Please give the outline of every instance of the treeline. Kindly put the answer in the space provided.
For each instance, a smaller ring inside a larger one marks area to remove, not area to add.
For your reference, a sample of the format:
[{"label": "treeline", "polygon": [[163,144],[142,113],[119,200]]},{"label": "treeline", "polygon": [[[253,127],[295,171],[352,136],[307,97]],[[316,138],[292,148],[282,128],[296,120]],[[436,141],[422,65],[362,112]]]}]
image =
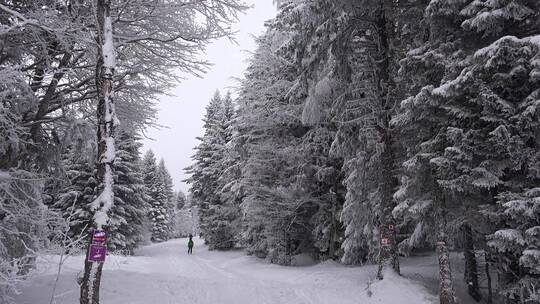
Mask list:
[{"label": "treeline", "polygon": [[[150,155],[140,163],[138,136],[148,127],[156,126],[157,98],[189,75],[202,75],[209,65],[202,57],[207,44],[221,37],[231,37],[230,24],[236,21],[236,14],[247,8],[238,0],[149,1],[143,0],[94,1],[90,0],[0,0],[0,303],[11,303],[10,293],[16,292],[16,284],[27,277],[38,255],[47,250],[66,251],[65,247],[77,241],[87,242],[85,228],[95,212],[88,204],[96,199],[96,189],[103,189],[102,175],[97,176],[96,163],[102,164],[103,149],[98,153],[97,131],[98,127],[98,101],[98,90],[103,93],[100,76],[114,75],[112,95],[120,125],[116,139],[117,147],[114,205],[111,216],[111,248],[130,251],[142,241],[151,237],[157,242],[170,237],[174,201],[170,179],[163,164],[157,163]],[[108,47],[107,67],[115,70],[103,73],[104,60],[101,30],[104,7],[109,11],[113,36]],[[113,155],[111,138],[107,137],[108,156]],[[177,214],[191,218],[186,223],[194,221],[186,209]],[[117,59],[111,64],[111,57]]]},{"label": "treeline", "polygon": [[[478,300],[483,297],[489,302],[499,299],[506,303],[538,303],[540,299],[540,4],[537,0],[493,1],[463,0],[403,1],[281,0],[278,16],[267,23],[267,31],[261,36],[233,106],[229,97],[215,96],[207,108],[205,131],[190,168],[193,197],[200,212],[202,233],[211,248],[221,249],[242,246],[250,253],[287,266],[295,255],[307,253],[318,259],[335,259],[347,264],[379,263],[379,278],[386,263],[399,273],[398,254],[406,255],[420,248],[437,248],[441,277],[441,303],[456,303],[448,250],[461,250],[465,252],[466,280],[470,295]],[[481,262],[494,277],[493,289],[481,290],[479,275]]]},{"label": "treeline", "polygon": [[[108,245],[110,250],[123,252],[131,254],[135,248],[144,243],[165,241],[177,235],[175,228],[175,216],[185,204],[185,195],[173,191],[172,179],[166,167],[163,159],[157,162],[153,152],[149,150],[141,160],[139,149],[142,145],[138,136],[134,132],[120,131],[116,139],[116,151],[114,185],[113,189],[115,200],[113,207],[110,211],[108,228],[109,240]],[[70,146],[61,154],[62,170],[61,174],[53,184],[46,184],[44,193],[45,199],[44,203],[51,211],[60,213],[69,227],[66,232],[70,240],[77,241],[69,244],[70,250],[79,251],[86,245],[86,235],[93,219],[91,205],[98,193],[97,185],[95,177],[96,171],[96,152],[93,148],[85,151],[78,150],[75,146]]]}]

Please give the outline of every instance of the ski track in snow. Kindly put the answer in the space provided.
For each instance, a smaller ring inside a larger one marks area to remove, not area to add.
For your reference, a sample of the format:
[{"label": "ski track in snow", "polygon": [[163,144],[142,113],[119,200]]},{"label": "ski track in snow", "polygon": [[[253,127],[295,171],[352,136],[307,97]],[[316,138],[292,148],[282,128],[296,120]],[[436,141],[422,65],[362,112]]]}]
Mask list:
[{"label": "ski track in snow", "polygon": [[[248,304],[324,304],[328,303],[349,304],[392,303],[409,304],[438,303],[437,299],[424,288],[404,278],[389,275],[382,281],[378,281],[371,285],[372,297],[367,296],[367,282],[374,281],[375,268],[371,266],[359,267],[348,267],[332,262],[324,262],[314,266],[294,267],[286,267],[269,264],[257,258],[246,256],[244,251],[208,251],[202,240],[195,239],[194,255],[187,255],[187,239],[176,239],[168,242],[147,246],[137,250],[134,257],[108,256],[104,269],[101,287],[101,304],[214,304]],[[35,276],[21,287],[21,294],[15,298],[17,304],[44,304],[49,303],[55,275],[55,265],[51,263],[56,257],[50,255],[49,262],[41,261]],[[55,299],[57,304],[78,303],[79,288],[75,280],[77,274],[83,266],[83,256],[69,258],[64,266],[58,285]]]}]

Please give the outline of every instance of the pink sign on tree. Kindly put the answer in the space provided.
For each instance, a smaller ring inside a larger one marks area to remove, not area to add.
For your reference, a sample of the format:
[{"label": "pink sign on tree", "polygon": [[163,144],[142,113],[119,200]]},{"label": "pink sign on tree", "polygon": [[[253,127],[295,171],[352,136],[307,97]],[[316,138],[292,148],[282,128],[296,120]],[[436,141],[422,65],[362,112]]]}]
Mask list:
[{"label": "pink sign on tree", "polygon": [[92,244],[89,249],[88,260],[90,262],[104,262],[107,253],[107,249],[106,246]]}]

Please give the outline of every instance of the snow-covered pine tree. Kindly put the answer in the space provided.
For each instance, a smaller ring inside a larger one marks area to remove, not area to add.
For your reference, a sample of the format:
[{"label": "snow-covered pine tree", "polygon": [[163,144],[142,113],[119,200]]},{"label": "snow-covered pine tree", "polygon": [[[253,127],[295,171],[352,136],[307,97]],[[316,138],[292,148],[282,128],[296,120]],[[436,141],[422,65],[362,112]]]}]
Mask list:
[{"label": "snow-covered pine tree", "polygon": [[299,153],[303,154],[301,166],[303,172],[297,179],[304,192],[304,212],[302,217],[306,218],[313,233],[310,245],[320,258],[338,258],[343,231],[339,222],[339,214],[341,213],[344,199],[344,191],[342,183],[342,155],[330,154],[330,148],[338,128],[333,116],[332,105],[342,86],[339,79],[340,75],[336,68],[343,57],[342,40],[347,21],[346,14],[334,1],[306,1],[300,0],[289,2],[281,7],[281,11],[273,27],[291,36],[277,52],[283,59],[294,62],[300,72],[295,81],[293,88],[287,97],[292,101],[303,100],[302,121],[306,132],[298,145]]},{"label": "snow-covered pine tree", "polygon": [[[285,34],[269,28],[266,33],[257,39],[258,47],[247,70],[237,102],[239,107],[237,127],[244,149],[242,159],[241,187],[243,192],[242,211],[245,216],[243,231],[244,241],[249,253],[266,258],[274,263],[289,264],[294,240],[301,238],[291,235],[296,228],[292,226],[293,213],[300,197],[292,195],[295,188],[294,178],[299,161],[297,152],[295,147],[303,133],[299,119],[294,119],[301,114],[300,103],[287,103],[286,94],[290,89],[294,80],[294,67],[281,60],[275,52],[287,38]],[[299,136],[294,136],[295,130]]]},{"label": "snow-covered pine tree", "polygon": [[[451,240],[448,224],[455,220],[456,211],[464,205],[464,197],[459,198],[454,196],[457,192],[447,191],[438,184],[438,179],[450,173],[432,163],[444,152],[439,150],[446,140],[444,133],[448,118],[435,104],[429,90],[440,83],[444,76],[452,70],[448,68],[462,58],[462,53],[457,51],[463,38],[459,30],[460,23],[459,16],[444,13],[442,8],[440,12],[432,7],[428,10],[427,17],[418,16],[420,27],[418,34],[414,36],[405,57],[401,62],[402,85],[409,97],[401,103],[401,109],[393,118],[393,124],[399,134],[403,145],[406,149],[400,188],[394,195],[399,204],[392,213],[400,220],[400,229],[404,231],[411,230],[410,235],[400,244],[400,248],[406,252],[416,247],[427,246],[436,247],[439,255],[440,283],[440,295],[441,303],[456,303],[452,282],[452,274],[448,258],[448,245]],[[459,4],[446,2],[443,7],[454,6]],[[426,10],[426,5],[422,5],[422,10]]]},{"label": "snow-covered pine tree", "polygon": [[149,197],[148,196],[146,186],[143,179],[142,166],[139,149],[141,148],[140,137],[132,131],[120,130],[116,140],[117,147],[116,151],[115,168],[115,175],[116,175],[114,188],[115,196],[115,204],[111,211],[110,219],[110,239],[108,246],[114,250],[126,250],[130,254],[144,239],[144,224],[147,219],[147,213]]},{"label": "snow-covered pine tree", "polygon": [[[275,167],[265,168],[262,163],[254,163],[269,176],[277,176],[281,179],[290,181],[287,186],[282,186],[277,190],[272,190],[287,208],[275,213],[276,217],[259,239],[264,242],[266,236],[271,242],[279,241],[278,250],[272,250],[267,257],[280,263],[287,263],[291,256],[300,253],[308,253],[317,258],[338,258],[342,231],[338,223],[343,199],[340,177],[341,162],[339,158],[329,156],[329,150],[336,127],[330,122],[329,107],[331,103],[334,84],[331,71],[325,63],[334,61],[333,52],[327,48],[336,39],[335,30],[342,20],[330,1],[288,1],[283,3],[276,19],[269,27],[266,39],[259,42],[267,47],[255,56],[252,65],[253,74],[246,73],[246,82],[251,87],[261,87],[267,92],[267,98],[257,98],[256,93],[246,89],[243,98],[279,113],[269,117],[257,107],[247,106],[240,123],[248,122],[244,139],[249,142],[255,136],[254,144],[245,152],[246,168],[259,158],[285,159],[289,166],[290,173],[275,172]],[[244,189],[245,201],[268,186],[272,187],[283,182],[267,185],[268,180],[253,177],[252,184]],[[271,63],[279,68],[264,71],[265,79],[258,71]],[[264,151],[273,145],[287,152],[288,157],[276,151]],[[288,229],[269,229],[274,222]],[[284,113],[290,117],[302,117],[301,121],[280,117]],[[266,138],[258,137],[252,129],[267,134]],[[280,99],[287,99],[289,106],[281,105]],[[284,136],[291,136],[289,140],[283,142]],[[258,253],[266,256],[265,249]],[[265,198],[275,202],[277,198]],[[257,125],[256,120],[263,122]]]},{"label": "snow-covered pine tree", "polygon": [[[146,216],[146,189],[142,179],[139,154],[138,150],[142,144],[137,142],[138,138],[135,134],[122,131],[119,135],[117,141],[118,146],[115,163],[115,205],[110,212],[110,231],[108,247],[112,250],[126,250],[130,252],[142,241],[143,227]],[[71,145],[63,155],[63,167],[66,177],[66,186],[58,191],[57,198],[50,207],[60,211],[64,219],[69,219],[71,237],[80,237],[85,230],[90,226],[92,215],[89,204],[94,200],[96,193],[95,167],[93,157],[85,156],[79,145]]]},{"label": "snow-covered pine tree", "polygon": [[191,175],[186,181],[191,185],[190,191],[193,195],[193,199],[198,207],[200,218],[200,228],[206,243],[213,247],[222,241],[218,238],[214,238],[211,231],[214,225],[211,221],[212,217],[216,211],[215,205],[220,205],[218,180],[221,174],[220,162],[223,156],[224,146],[224,131],[222,127],[223,107],[223,102],[220,92],[216,91],[206,108],[206,113],[203,120],[205,132],[203,137],[197,138],[202,142],[195,148],[196,152],[192,158],[194,162],[190,167],[186,168],[186,172]]},{"label": "snow-covered pine tree", "polygon": [[185,194],[180,190],[174,192],[173,206],[172,229],[173,231],[171,237],[176,238],[185,237],[187,236],[186,232],[186,228],[189,224],[184,222],[188,220],[187,212],[185,208],[187,203],[187,198]]},{"label": "snow-covered pine tree", "polygon": [[149,199],[148,204],[148,216],[151,223],[151,240],[155,242],[162,242],[167,240],[169,235],[169,224],[167,219],[168,213],[168,198],[165,188],[165,184],[161,175],[158,170],[158,167],[154,153],[150,149],[145,155],[143,159],[143,175],[144,183],[148,192]]},{"label": "snow-covered pine tree", "polygon": [[[344,203],[340,219],[345,229],[342,246],[343,254],[341,261],[347,264],[376,263],[380,244],[379,221],[381,210],[381,200],[378,188],[380,169],[380,152],[376,141],[378,137],[373,126],[377,119],[376,102],[370,97],[373,95],[372,88],[376,86],[371,77],[366,77],[371,69],[369,60],[371,51],[374,47],[373,43],[364,35],[368,29],[362,24],[357,24],[352,32],[341,31],[343,36],[333,47],[336,54],[340,54],[339,59],[333,62],[334,77],[337,91],[332,108],[334,119],[338,125],[331,148],[330,153],[344,159],[343,172],[346,191]],[[346,8],[345,25],[353,21],[346,21],[355,17],[355,10]]]},{"label": "snow-covered pine tree", "polygon": [[216,166],[219,174],[216,184],[217,195],[210,219],[213,224],[212,232],[215,236],[213,237],[217,242],[210,247],[218,249],[227,249],[232,248],[238,244],[240,240],[241,220],[242,217],[240,208],[241,198],[241,193],[238,181],[240,177],[239,162],[239,155],[237,141],[235,141],[236,131],[235,127],[236,115],[235,104],[230,93],[228,91],[222,100],[222,112],[220,116],[219,122],[220,137],[223,144],[219,152],[220,156],[217,160]]},{"label": "snow-covered pine tree", "polygon": [[230,188],[238,174],[237,159],[232,142],[234,134],[233,125],[236,113],[231,95],[228,93],[222,98],[218,90],[207,107],[207,111],[204,121],[205,132],[193,158],[195,163],[186,170],[192,175],[188,182],[192,184],[191,192],[199,207],[200,225],[205,241],[211,249],[228,249],[234,247],[239,237],[239,221],[241,217],[239,206],[238,192]]},{"label": "snow-covered pine tree", "polygon": [[[175,223],[175,237],[186,237],[190,234],[195,235],[199,234],[198,221],[197,206],[194,205],[190,197],[185,197],[185,201],[181,208],[176,210]],[[180,190],[179,194],[183,194]]]},{"label": "snow-covered pine tree", "polygon": [[[540,297],[538,290],[540,284],[538,250],[538,235],[534,232],[539,226],[538,217],[525,215],[538,213],[538,205],[530,204],[538,179],[538,137],[539,127],[538,123],[539,111],[534,101],[539,99],[538,60],[540,53],[538,36],[540,32],[540,4],[536,1],[493,1],[482,3],[467,1],[466,5],[459,13],[467,19],[462,24],[463,29],[479,41],[459,75],[451,78],[435,90],[435,95],[444,99],[452,112],[462,113],[464,122],[460,129],[460,138],[453,141],[453,146],[469,152],[473,158],[464,161],[459,159],[462,168],[469,168],[468,172],[460,169],[459,176],[470,188],[491,192],[499,206],[496,212],[501,220],[488,244],[497,252],[498,260],[500,293],[510,302],[537,302]],[[460,100],[468,99],[469,103],[455,103],[456,96]]]},{"label": "snow-covered pine tree", "polygon": [[[536,248],[535,241],[526,244],[521,236],[538,225],[537,220],[511,224],[515,206],[527,211],[527,196],[532,193],[525,180],[533,181],[538,177],[529,170],[537,165],[523,159],[536,159],[536,140],[532,134],[538,131],[537,119],[538,111],[531,101],[538,98],[538,80],[534,63],[539,54],[534,35],[538,33],[538,3],[529,1],[431,1],[426,11],[431,32],[428,43],[411,52],[403,62],[403,70],[408,71],[406,78],[414,80],[410,88],[415,95],[402,103],[402,113],[393,119],[417,138],[408,145],[416,154],[406,162],[409,172],[416,171],[405,180],[400,196],[411,195],[412,200],[402,200],[403,205],[417,220],[418,237],[429,231],[428,221],[434,222],[431,209],[441,210],[448,215],[466,222],[478,231],[489,232],[495,227],[484,229],[468,217],[483,210],[479,205],[488,204],[489,221],[493,220],[492,204],[498,200],[500,206],[497,225],[514,230],[500,230],[493,235],[490,244],[499,253],[500,291],[510,301],[536,301],[532,291],[538,283],[529,275],[532,264],[521,269],[520,259],[527,248]],[[426,179],[435,180],[448,199],[446,204],[433,204],[437,191],[425,191]],[[511,250],[505,244],[520,244]],[[506,204],[515,197],[515,204]],[[508,34],[519,36],[501,38]],[[470,278],[466,278],[470,285],[474,285]]]},{"label": "snow-covered pine tree", "polygon": [[[346,175],[362,183],[357,185],[346,198],[342,217],[346,222],[345,250],[359,250],[358,244],[362,243],[358,238],[362,235],[376,235],[378,244],[376,254],[379,264],[378,278],[382,278],[384,265],[391,264],[394,271],[399,272],[399,264],[397,255],[395,222],[391,213],[395,205],[393,194],[398,183],[395,169],[399,144],[389,122],[399,95],[395,77],[397,69],[401,43],[397,34],[398,22],[397,2],[389,0],[379,1],[341,1],[335,4],[335,8],[346,26],[339,26],[332,45],[337,56],[333,68],[336,80],[343,82],[344,87],[332,108],[338,115],[340,123],[334,147],[337,154],[345,158],[349,171]],[[353,220],[358,212],[354,208],[361,207],[358,202],[370,202],[364,208],[376,206],[370,213],[369,221],[363,223]],[[370,174],[365,175],[357,173],[353,163],[359,164],[355,159],[366,162]],[[366,195],[355,202],[352,194]],[[362,241],[367,245],[372,244],[370,239]],[[364,182],[357,179],[363,176],[368,177]],[[365,251],[374,252],[372,247]],[[370,223],[376,226],[369,227]],[[376,216],[375,220],[370,216]]]},{"label": "snow-covered pine tree", "polygon": [[225,144],[225,149],[231,141],[233,136],[234,131],[233,126],[236,116],[235,105],[231,94],[228,90],[223,98],[222,103],[223,101],[223,107],[221,121],[221,127]]},{"label": "snow-covered pine tree", "polygon": [[[508,301],[535,302],[539,300],[538,289],[540,282],[538,268],[540,261],[538,257],[538,235],[539,223],[538,218],[539,206],[533,200],[537,193],[539,148],[540,144],[538,139],[540,111],[537,104],[540,94],[540,84],[538,60],[540,56],[540,45],[534,36],[521,38],[506,36],[477,51],[458,77],[454,78],[435,90],[436,97],[443,99],[448,108],[464,115],[464,121],[454,133],[452,147],[468,152],[470,158],[463,159],[450,154],[449,158],[460,164],[459,176],[446,182],[451,185],[455,185],[457,181],[481,193],[489,191],[493,194],[499,207],[495,213],[501,221],[488,244],[497,254],[498,258],[500,292]],[[468,103],[457,103],[456,100],[468,100]],[[540,7],[535,7],[537,19]],[[536,34],[540,34],[540,30],[536,29]]]},{"label": "snow-covered pine tree", "polygon": [[59,191],[57,200],[53,202],[51,207],[59,212],[65,220],[69,219],[69,223],[70,227],[69,232],[70,236],[77,238],[83,236],[87,229],[91,227],[92,219],[92,214],[90,209],[90,205],[94,200],[96,193],[97,182],[95,178],[95,163],[93,155],[84,155],[75,146],[69,146],[63,154],[62,159],[62,164],[66,179],[64,188]]},{"label": "snow-covered pine tree", "polygon": [[175,193],[175,209],[178,210],[182,209],[187,203],[187,198],[185,194],[180,189],[179,191]]},{"label": "snow-covered pine tree", "polygon": [[175,207],[174,194],[173,187],[174,187],[172,178],[165,164],[164,159],[161,159],[158,166],[158,174],[162,181],[163,185],[163,189],[165,201],[165,214],[168,230],[167,239],[171,238],[174,233],[174,225]]}]

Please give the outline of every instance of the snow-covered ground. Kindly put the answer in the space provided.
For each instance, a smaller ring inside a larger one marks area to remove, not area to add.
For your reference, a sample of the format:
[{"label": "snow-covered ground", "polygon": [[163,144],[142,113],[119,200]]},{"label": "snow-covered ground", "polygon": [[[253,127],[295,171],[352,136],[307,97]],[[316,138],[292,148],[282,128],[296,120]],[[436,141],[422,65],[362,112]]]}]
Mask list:
[{"label": "snow-covered ground", "polygon": [[[384,281],[374,281],[375,267],[348,267],[332,262],[325,262],[313,266],[295,267],[285,267],[269,264],[259,259],[247,256],[241,251],[224,252],[209,251],[198,238],[192,255],[187,255],[186,238],[140,248],[133,257],[115,256],[108,256],[102,280],[101,304],[179,304],[183,303],[234,304],[259,304],[270,303],[274,304],[319,303],[355,304],[386,303],[412,304],[437,303],[437,298],[425,288],[418,284],[405,278],[388,275]],[[41,304],[50,303],[52,287],[55,279],[55,265],[50,263],[58,258],[51,257],[46,261],[42,260],[34,278],[23,285],[20,294],[15,299],[17,304]],[[83,257],[72,257],[66,262],[59,280],[55,299],[57,304],[68,304],[78,303],[79,290],[75,279],[83,264]],[[414,276],[417,266],[404,264],[403,272]],[[419,269],[420,273],[434,272],[430,264],[428,269]]]}]

